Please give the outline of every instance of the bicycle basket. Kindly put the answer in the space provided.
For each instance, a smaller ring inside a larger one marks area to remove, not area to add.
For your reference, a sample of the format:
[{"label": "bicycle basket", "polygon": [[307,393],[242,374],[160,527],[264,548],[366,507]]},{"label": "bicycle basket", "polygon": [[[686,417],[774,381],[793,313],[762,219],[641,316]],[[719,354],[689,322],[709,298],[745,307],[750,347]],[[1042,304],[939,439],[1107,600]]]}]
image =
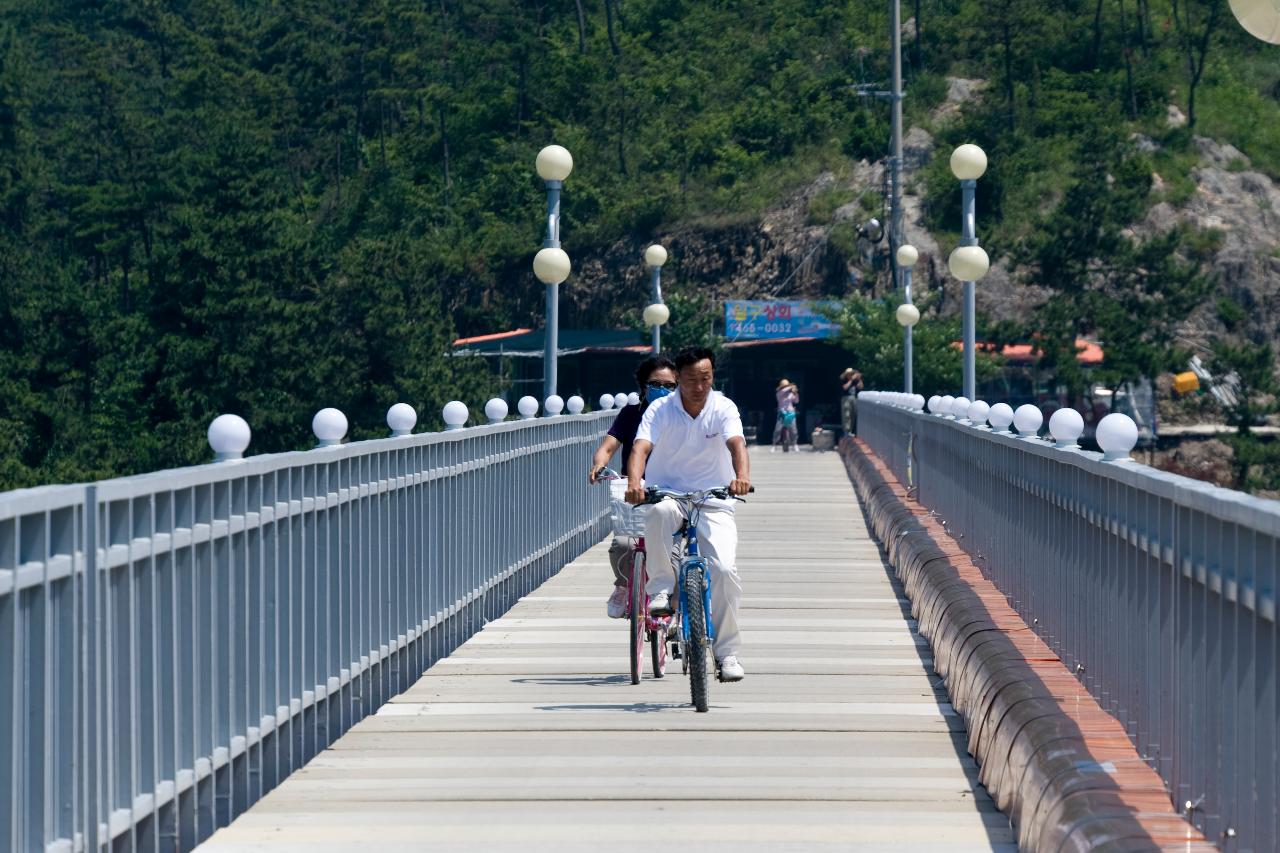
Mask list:
[{"label": "bicycle basket", "polygon": [[626,489],[626,480],[620,480],[609,481],[611,508],[611,519],[615,535],[636,537],[645,535],[645,521],[648,505],[634,506],[624,500]]}]

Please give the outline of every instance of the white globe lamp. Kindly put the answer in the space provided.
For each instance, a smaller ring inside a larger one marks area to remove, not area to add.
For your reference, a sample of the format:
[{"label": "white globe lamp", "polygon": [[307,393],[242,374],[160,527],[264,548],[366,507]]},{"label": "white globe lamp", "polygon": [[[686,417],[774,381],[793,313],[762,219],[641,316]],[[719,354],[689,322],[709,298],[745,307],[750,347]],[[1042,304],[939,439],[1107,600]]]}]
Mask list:
[{"label": "white globe lamp", "polygon": [[469,416],[469,412],[467,406],[463,402],[454,400],[447,403],[444,407],[442,413],[442,417],[446,425],[446,430],[458,430],[463,428]]},{"label": "white globe lamp", "polygon": [[941,404],[942,398],[938,395],[932,395],[927,402],[927,408],[929,412],[936,415],[941,414]]},{"label": "white globe lamp", "polygon": [[344,413],[335,408],[324,408],[317,412],[313,418],[312,425],[313,433],[318,441],[318,447],[335,447],[340,445],[342,439],[348,431],[348,421]]},{"label": "white globe lamp", "polygon": [[895,314],[897,321],[901,326],[909,328],[914,326],[920,321],[920,312],[913,304],[905,303],[897,307]]},{"label": "white globe lamp", "polygon": [[953,276],[962,281],[977,281],[982,279],[989,270],[989,258],[983,247],[975,246],[958,246],[950,255],[948,261],[948,267]]},{"label": "white globe lamp", "polygon": [[919,254],[918,250],[913,246],[909,244],[904,244],[898,248],[895,256],[899,267],[906,268],[910,268],[914,266],[918,260]]},{"label": "white globe lamp", "polygon": [[985,401],[977,400],[968,405],[967,416],[970,422],[976,426],[985,426],[987,422],[990,411],[990,406]]},{"label": "white globe lamp", "polygon": [[1032,404],[1024,404],[1015,409],[1013,423],[1020,436],[1027,437],[1036,437],[1043,423],[1043,415],[1039,408]]},{"label": "white globe lamp", "polygon": [[600,395],[598,401],[599,406],[601,411],[613,409],[614,404],[614,395],[607,393]]},{"label": "white globe lamp", "polygon": [[992,405],[988,417],[988,421],[995,432],[1006,432],[1008,428],[1014,421],[1014,410],[1007,404],[1002,402]]},{"label": "white globe lamp", "polygon": [[969,408],[971,401],[967,398],[962,396],[954,399],[952,406],[952,413],[957,420],[963,420],[967,418]]},{"label": "white globe lamp", "polygon": [[651,267],[660,267],[664,265],[668,258],[668,253],[666,249],[659,244],[653,244],[646,248],[643,255],[645,264]]},{"label": "white globe lamp", "polygon": [[490,424],[499,423],[505,420],[508,414],[509,408],[507,402],[500,398],[493,398],[486,402],[484,410],[486,417]]},{"label": "white globe lamp", "polygon": [[1107,461],[1126,461],[1130,459],[1130,453],[1136,445],[1138,438],[1138,428],[1131,416],[1121,413],[1112,413],[1105,416],[1098,424],[1096,431],[1096,439],[1103,452],[1103,459]]},{"label": "white globe lamp", "polygon": [[570,174],[573,168],[573,160],[569,151],[560,145],[550,145],[543,148],[536,157],[536,169],[539,177],[545,181],[565,181]]},{"label": "white globe lamp", "polygon": [[232,414],[221,414],[210,423],[207,432],[207,440],[215,455],[215,461],[220,462],[242,460],[251,439],[251,430],[248,424],[242,417]]},{"label": "white globe lamp", "polygon": [[540,250],[535,256],[533,263],[534,275],[544,284],[560,285],[571,273],[571,264],[568,254],[558,247],[548,247]]},{"label": "white globe lamp", "polygon": [[1056,441],[1056,446],[1060,448],[1071,448],[1077,446],[1077,441],[1083,433],[1084,423],[1082,415],[1073,408],[1060,408],[1052,414],[1049,421],[1049,430]]},{"label": "white globe lamp", "polygon": [[975,180],[981,177],[985,173],[988,163],[985,151],[975,144],[962,144],[953,151],[950,160],[950,167],[956,178],[962,180]]},{"label": "white globe lamp", "polygon": [[643,312],[643,321],[646,326],[660,326],[665,325],[668,321],[670,316],[670,312],[667,306],[662,303],[655,303],[647,306]]},{"label": "white globe lamp", "polygon": [[539,409],[539,404],[537,399],[531,396],[526,395],[519,400],[517,404],[517,408],[523,419],[531,419],[536,417]]},{"label": "white globe lamp", "polygon": [[564,409],[565,404],[563,399],[558,395],[551,395],[544,401],[544,411],[547,416],[559,416]]},{"label": "white globe lamp", "polygon": [[407,403],[397,403],[390,407],[386,416],[386,421],[393,437],[402,437],[410,435],[417,422],[417,414],[415,409]]}]

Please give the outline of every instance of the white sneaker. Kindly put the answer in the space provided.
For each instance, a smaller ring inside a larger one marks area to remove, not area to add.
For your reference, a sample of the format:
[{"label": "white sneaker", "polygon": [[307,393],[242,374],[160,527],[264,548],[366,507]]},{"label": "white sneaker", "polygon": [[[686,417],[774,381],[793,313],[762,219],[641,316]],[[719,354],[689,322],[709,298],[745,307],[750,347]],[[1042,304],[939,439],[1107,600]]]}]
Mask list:
[{"label": "white sneaker", "polygon": [[624,618],[627,614],[627,604],[628,600],[627,587],[623,586],[615,586],[613,591],[607,602],[607,615],[611,618]]},{"label": "white sneaker", "polygon": [[663,616],[670,615],[672,611],[669,592],[661,592],[651,598],[648,610],[649,614],[655,616]]},{"label": "white sneaker", "polygon": [[719,680],[723,682],[734,682],[743,680],[745,676],[745,672],[736,655],[730,655],[719,661]]}]

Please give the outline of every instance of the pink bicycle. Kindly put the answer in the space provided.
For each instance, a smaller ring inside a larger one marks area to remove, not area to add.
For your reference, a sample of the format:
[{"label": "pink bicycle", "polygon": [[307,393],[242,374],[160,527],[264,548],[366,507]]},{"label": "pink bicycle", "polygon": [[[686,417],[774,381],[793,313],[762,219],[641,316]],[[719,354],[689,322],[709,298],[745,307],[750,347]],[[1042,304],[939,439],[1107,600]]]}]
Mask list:
[{"label": "pink bicycle", "polygon": [[627,610],[629,617],[628,653],[632,684],[639,684],[642,676],[645,642],[649,644],[653,678],[662,678],[665,674],[667,659],[667,638],[672,620],[671,616],[654,617],[648,614],[649,599],[646,593],[647,580],[644,514],[648,507],[637,507],[627,503],[623,497],[626,486],[626,478],[606,467],[597,474],[598,481],[610,481],[612,516],[615,535],[632,537],[635,542],[632,554],[632,563],[627,585]]}]

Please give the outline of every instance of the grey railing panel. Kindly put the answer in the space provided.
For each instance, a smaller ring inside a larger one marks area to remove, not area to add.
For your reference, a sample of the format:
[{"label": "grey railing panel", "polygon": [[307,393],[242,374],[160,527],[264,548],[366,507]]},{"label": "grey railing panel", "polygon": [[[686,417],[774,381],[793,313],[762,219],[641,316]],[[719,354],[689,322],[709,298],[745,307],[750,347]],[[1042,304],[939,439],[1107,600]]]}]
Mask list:
[{"label": "grey railing panel", "polygon": [[1280,558],[1280,504],[1156,470],[1136,462],[1104,462],[1098,453],[1059,449],[1045,441],[1003,434],[885,404],[859,400],[859,433],[904,483],[910,480],[921,503],[936,513],[1030,625],[1078,675],[1101,704],[1124,724],[1133,742],[1167,782],[1179,807],[1192,803],[1192,819],[1214,839],[1238,838],[1240,849],[1274,849],[1280,832],[1277,820],[1280,714],[1277,707],[1277,593]]},{"label": "grey railing panel", "polygon": [[17,851],[95,849],[190,849],[418,676],[427,667],[601,536],[607,525],[607,495],[585,485],[585,460],[616,412],[523,421],[275,455],[75,486],[50,487],[0,495],[0,637],[9,648],[0,651],[0,768],[8,779],[0,805],[0,847]]}]

